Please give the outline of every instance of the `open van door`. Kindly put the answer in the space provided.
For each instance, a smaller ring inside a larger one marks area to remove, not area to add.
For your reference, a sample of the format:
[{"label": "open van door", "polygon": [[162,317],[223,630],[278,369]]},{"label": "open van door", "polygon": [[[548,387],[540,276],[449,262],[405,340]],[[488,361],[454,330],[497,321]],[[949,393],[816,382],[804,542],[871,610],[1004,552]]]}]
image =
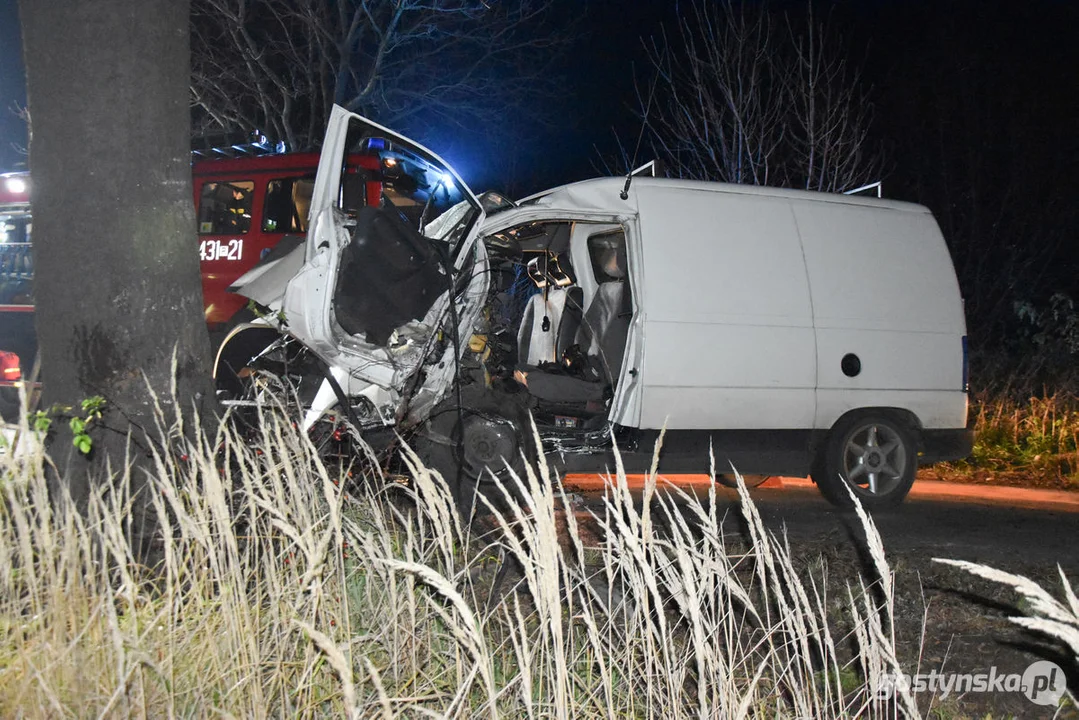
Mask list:
[{"label": "open van door", "polygon": [[[343,396],[368,398],[374,416],[384,425],[395,424],[404,410],[418,415],[446,393],[453,379],[454,355],[464,345],[448,341],[456,328],[471,328],[480,313],[489,282],[484,248],[475,242],[484,215],[483,205],[450,166],[425,147],[336,105],[330,116],[312,193],[306,242],[239,278],[230,289],[265,304],[269,309],[263,320],[314,354],[324,381],[309,404],[303,427],[308,428]],[[359,154],[374,159],[370,173],[382,189],[376,205],[370,195],[356,196],[367,184],[348,183],[346,158]]]},{"label": "open van door", "polygon": [[[382,357],[408,324],[422,323],[450,287],[448,274],[459,275],[469,256],[484,214],[481,203],[450,166],[427,148],[336,105],[331,112],[313,191],[304,265],[287,285],[282,308],[290,332],[327,359],[344,349],[352,354]],[[379,208],[350,202],[341,182],[345,155],[362,152],[378,158],[382,183],[382,196]]]}]

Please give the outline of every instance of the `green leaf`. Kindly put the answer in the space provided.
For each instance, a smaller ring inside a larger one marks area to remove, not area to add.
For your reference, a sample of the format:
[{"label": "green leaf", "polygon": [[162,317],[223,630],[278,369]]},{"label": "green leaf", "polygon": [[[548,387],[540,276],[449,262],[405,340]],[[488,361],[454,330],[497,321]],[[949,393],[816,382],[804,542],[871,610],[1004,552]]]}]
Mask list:
[{"label": "green leaf", "polygon": [[74,436],[73,443],[80,452],[88,455],[92,447],[92,441],[90,437],[84,434]]},{"label": "green leaf", "polygon": [[95,395],[82,400],[81,405],[83,412],[90,417],[92,415],[99,416],[108,402],[101,396]]},{"label": "green leaf", "polygon": [[76,417],[71,418],[69,423],[71,431],[77,436],[80,435],[85,434],[86,423],[83,419]]},{"label": "green leaf", "polygon": [[52,418],[44,411],[36,411],[31,417],[31,422],[36,432],[44,434],[47,434],[52,424]]}]

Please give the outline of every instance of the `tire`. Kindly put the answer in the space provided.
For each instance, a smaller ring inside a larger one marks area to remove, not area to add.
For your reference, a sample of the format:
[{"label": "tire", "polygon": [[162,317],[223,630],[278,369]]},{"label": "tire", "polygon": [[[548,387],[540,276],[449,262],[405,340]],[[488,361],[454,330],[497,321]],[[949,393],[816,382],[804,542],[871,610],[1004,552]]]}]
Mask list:
[{"label": "tire", "polygon": [[495,483],[492,474],[499,479],[519,505],[524,499],[512,477],[510,470],[526,483],[525,458],[532,459],[534,455],[518,418],[512,418],[491,408],[481,410],[471,407],[462,411],[464,430],[460,431],[456,408],[446,409],[435,415],[414,439],[414,448],[424,464],[440,473],[451,489],[462,515],[487,512],[486,505],[475,496],[481,492],[488,501],[501,510],[507,509],[506,499]]},{"label": "tire", "polygon": [[214,329],[210,331],[211,347],[212,353],[216,353],[230,332],[239,325],[252,322],[260,317],[248,307],[243,307],[227,320]]},{"label": "tire", "polygon": [[22,408],[17,388],[11,387],[0,387],[0,419],[8,423],[18,423]]},{"label": "tire", "polygon": [[811,477],[825,498],[837,507],[852,508],[853,504],[848,488],[853,492],[863,506],[868,509],[890,508],[899,505],[908,493],[914,480],[918,463],[915,435],[907,424],[887,413],[863,413],[842,419],[833,427],[824,446],[818,453]]},{"label": "tire", "polygon": [[289,422],[298,422],[304,415],[304,398],[312,397],[321,377],[319,370],[311,362],[307,352],[300,344],[284,342],[275,349],[266,350],[283,341],[282,336],[273,328],[254,328],[233,336],[220,351],[214,377],[217,398],[237,430],[253,439],[260,436],[260,412],[284,412]]}]

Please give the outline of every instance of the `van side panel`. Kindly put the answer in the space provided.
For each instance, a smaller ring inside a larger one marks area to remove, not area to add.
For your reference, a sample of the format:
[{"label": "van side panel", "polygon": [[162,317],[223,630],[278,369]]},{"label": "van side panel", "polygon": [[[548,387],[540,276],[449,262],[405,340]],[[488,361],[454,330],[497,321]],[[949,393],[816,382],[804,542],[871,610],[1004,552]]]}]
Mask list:
[{"label": "van side panel", "polygon": [[815,413],[816,352],[808,283],[795,222],[787,199],[642,184],[637,193],[643,252],[643,286],[637,299],[644,312],[643,331],[642,394],[640,427],[682,429],[771,429],[812,427]]},{"label": "van side panel", "polygon": [[[858,407],[899,407],[913,411],[924,428],[963,428],[966,421],[966,395],[963,391],[963,363],[962,338],[965,332],[962,303],[950,256],[935,220],[928,211],[869,208],[852,205],[796,201],[792,202],[804,249],[814,309],[817,343],[817,395],[815,428],[830,428],[843,413]],[[853,376],[843,371],[843,357],[849,354],[858,356],[860,371]]]}]

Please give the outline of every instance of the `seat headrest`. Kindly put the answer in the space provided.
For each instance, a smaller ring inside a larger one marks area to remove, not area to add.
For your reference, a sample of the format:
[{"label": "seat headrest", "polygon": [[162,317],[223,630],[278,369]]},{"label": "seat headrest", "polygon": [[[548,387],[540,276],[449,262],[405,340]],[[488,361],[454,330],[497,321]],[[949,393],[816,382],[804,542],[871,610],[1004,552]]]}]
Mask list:
[{"label": "seat headrest", "polygon": [[545,256],[541,264],[541,258],[534,258],[527,263],[526,267],[529,277],[538,288],[542,289],[552,285],[556,287],[566,287],[573,284],[573,280],[561,267],[557,257]]},{"label": "seat headrest", "polygon": [[625,278],[626,274],[622,255],[617,248],[610,248],[603,251],[601,258],[601,267],[608,280],[621,280]]}]

